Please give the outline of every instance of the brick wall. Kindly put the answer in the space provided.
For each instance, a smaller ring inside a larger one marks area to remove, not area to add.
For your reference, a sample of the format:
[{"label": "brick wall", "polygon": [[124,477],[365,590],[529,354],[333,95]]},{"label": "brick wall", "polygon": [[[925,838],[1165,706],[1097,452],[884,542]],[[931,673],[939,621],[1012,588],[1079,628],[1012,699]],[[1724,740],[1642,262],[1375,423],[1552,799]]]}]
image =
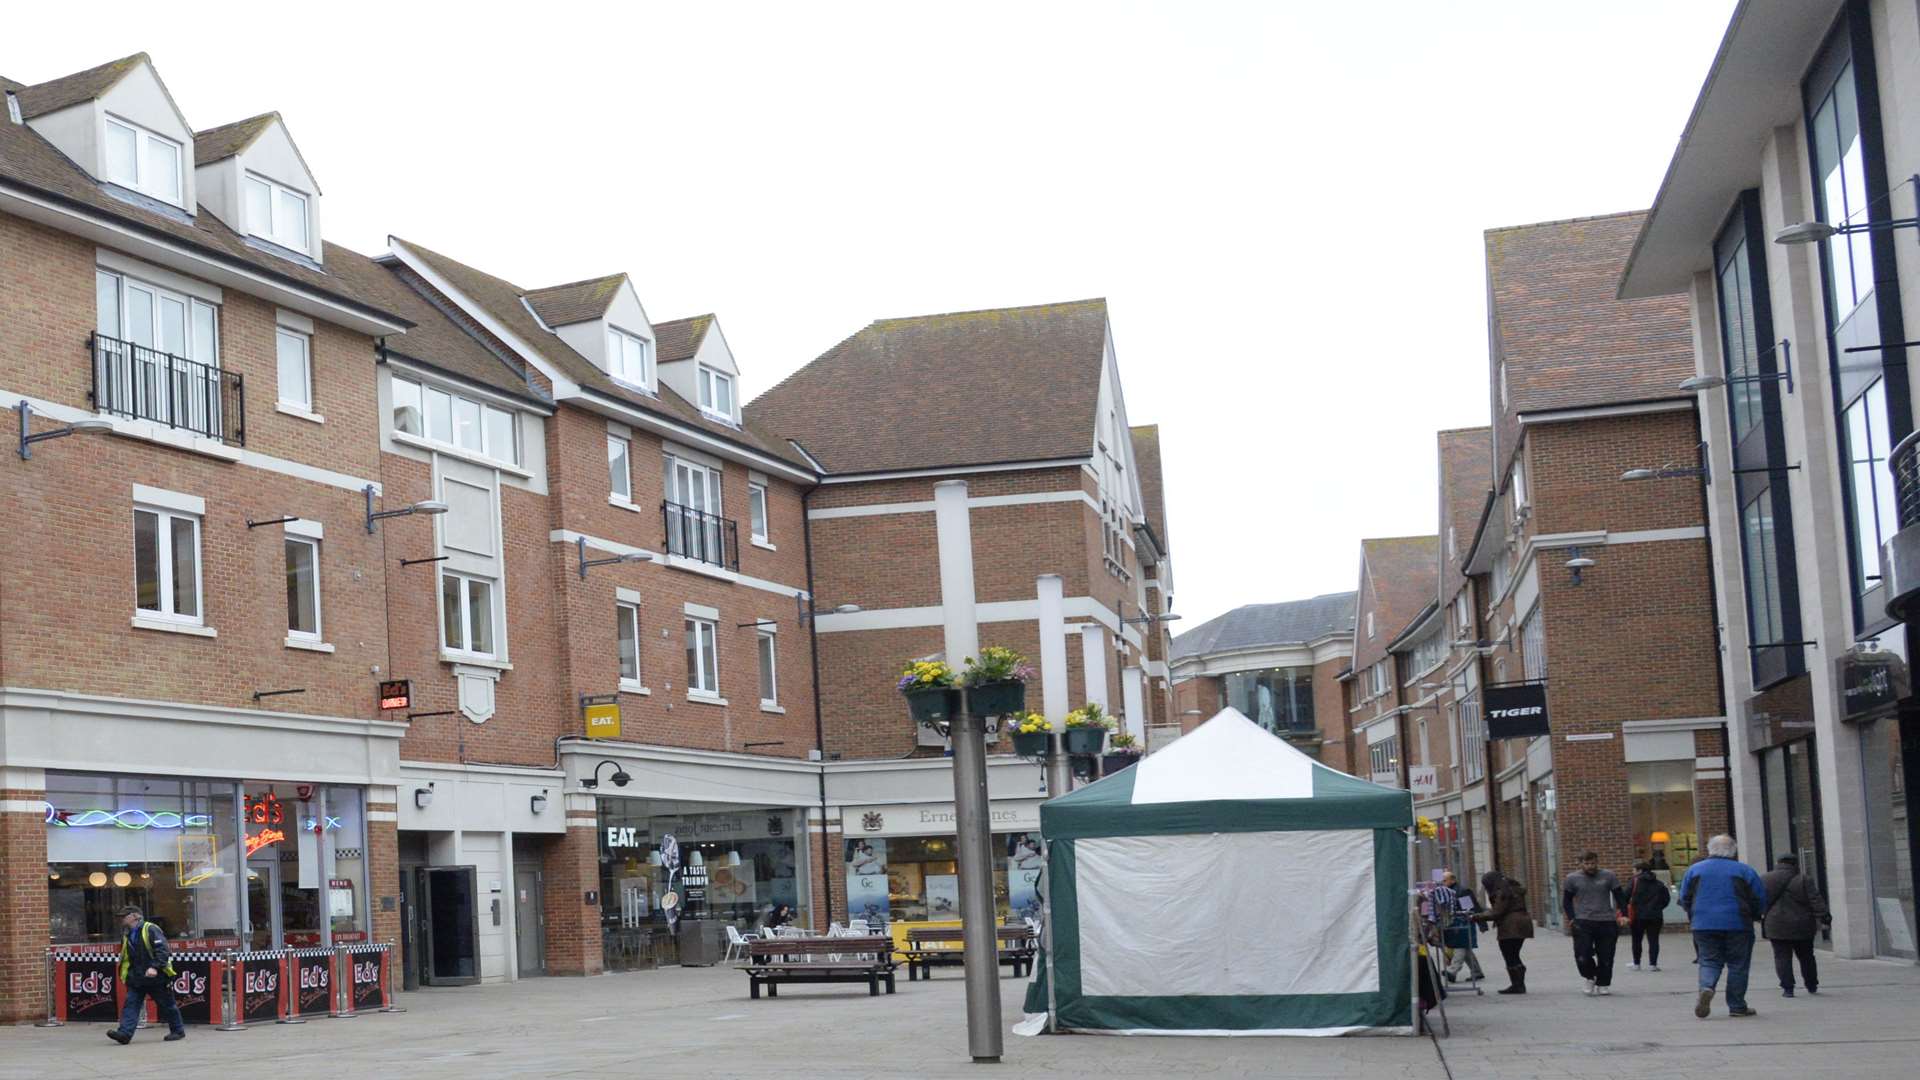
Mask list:
[{"label": "brick wall", "polygon": [[[545,840],[542,853],[547,970],[550,975],[598,975],[603,968],[599,867],[595,818],[592,811],[568,811],[568,828],[563,835]],[[596,894],[593,903],[587,901],[588,892]]]},{"label": "brick wall", "polygon": [[[44,957],[49,943],[48,864],[44,816],[38,812],[0,812],[0,1025],[46,1018],[47,971]],[[0,790],[0,800],[37,803],[46,797],[42,790]]]}]

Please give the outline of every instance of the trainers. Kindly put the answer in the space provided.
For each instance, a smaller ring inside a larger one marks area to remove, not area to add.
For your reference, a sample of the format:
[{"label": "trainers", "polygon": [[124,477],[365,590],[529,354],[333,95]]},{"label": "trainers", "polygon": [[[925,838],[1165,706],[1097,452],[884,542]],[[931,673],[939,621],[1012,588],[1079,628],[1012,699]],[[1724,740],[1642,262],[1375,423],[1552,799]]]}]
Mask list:
[{"label": "trainers", "polygon": [[163,1041],[177,1041],[186,1038],[186,1031],[180,1031],[176,1032],[171,1032],[165,1036]]},{"label": "trainers", "polygon": [[1635,962],[1630,965],[1630,970],[1637,971],[1641,971],[1641,966],[1639,962]]},{"label": "trainers", "polygon": [[1757,1011],[1750,1008],[1742,1008],[1738,1009],[1729,1009],[1729,1016],[1739,1018],[1753,1017],[1757,1015]]},{"label": "trainers", "polygon": [[1793,998],[1795,995],[1795,991],[1791,986],[1783,989],[1782,994],[1783,998]]},{"label": "trainers", "polygon": [[1696,1018],[1705,1019],[1710,1016],[1712,1003],[1714,995],[1714,989],[1700,989],[1694,1011]]},{"label": "trainers", "polygon": [[1583,993],[1588,996],[1594,996],[1597,990],[1597,986],[1595,980],[1591,979],[1585,979]]},{"label": "trainers", "polygon": [[1818,991],[1817,987],[1809,986],[1806,989],[1808,994],[1813,995],[1817,995]]},{"label": "trainers", "polygon": [[112,1040],[121,1045],[126,1045],[131,1041],[131,1036],[116,1029],[106,1031],[107,1037]]},{"label": "trainers", "polygon": [[1658,972],[1662,969],[1656,964],[1652,964],[1646,969],[1651,972]]},{"label": "trainers", "polygon": [[1601,996],[1610,996],[1610,987],[1605,985],[1597,987],[1597,994]]}]

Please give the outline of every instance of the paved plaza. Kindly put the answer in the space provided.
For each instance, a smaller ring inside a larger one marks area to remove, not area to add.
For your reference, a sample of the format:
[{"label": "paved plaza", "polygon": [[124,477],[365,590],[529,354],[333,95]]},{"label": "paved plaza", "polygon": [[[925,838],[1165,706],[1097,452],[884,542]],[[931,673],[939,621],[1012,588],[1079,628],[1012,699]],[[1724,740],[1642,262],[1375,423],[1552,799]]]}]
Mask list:
[{"label": "paved plaza", "polygon": [[[127,1049],[108,1042],[102,1025],[0,1029],[0,1077],[43,1079],[132,1075],[407,1077],[799,1077],[856,1080],[1013,1074],[1107,1078],[1248,1077],[1596,1078],[1723,1075],[1742,1077],[1912,1077],[1920,1050],[1920,967],[1875,961],[1823,961],[1823,993],[1784,1001],[1772,985],[1770,953],[1749,997],[1759,1017],[1732,1021],[1720,1001],[1710,1022],[1692,1017],[1694,971],[1685,937],[1669,937],[1670,967],[1659,973],[1620,972],[1613,997],[1588,999],[1579,993],[1567,939],[1546,935],[1528,945],[1533,992],[1525,997],[1450,997],[1451,1038],[1245,1039],[1008,1036],[1003,1064],[977,1067],[967,1061],[961,977],[945,971],[931,983],[899,981],[897,995],[872,999],[859,987],[787,987],[778,999],[747,1000],[745,978],[730,969],[680,969],[403,994],[405,1012],[229,1032],[195,1029],[185,1042],[166,1044],[149,1028]],[[1008,1023],[1016,1019],[1024,980],[1003,980]]]}]

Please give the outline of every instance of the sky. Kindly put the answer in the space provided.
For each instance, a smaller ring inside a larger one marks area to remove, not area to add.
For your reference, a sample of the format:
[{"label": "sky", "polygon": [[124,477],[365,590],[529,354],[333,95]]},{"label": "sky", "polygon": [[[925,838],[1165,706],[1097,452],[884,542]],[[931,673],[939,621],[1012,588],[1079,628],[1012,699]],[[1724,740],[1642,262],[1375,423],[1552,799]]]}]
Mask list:
[{"label": "sky", "polygon": [[1361,538],[1432,533],[1437,515],[1435,431],[1488,422],[1483,229],[1649,206],[1733,8],[1733,0],[1296,3],[1029,3],[333,4],[300,8],[196,2],[190,18],[146,4],[31,5],[8,13],[0,73],[30,84],[145,50],[196,129],[278,109],[317,177],[326,238],[372,254],[400,235],[531,288],[625,270],[654,322],[716,311],[752,397],[876,318],[1106,296],[1130,423],[1160,425],[1178,632],[1233,607],[1354,588]]}]

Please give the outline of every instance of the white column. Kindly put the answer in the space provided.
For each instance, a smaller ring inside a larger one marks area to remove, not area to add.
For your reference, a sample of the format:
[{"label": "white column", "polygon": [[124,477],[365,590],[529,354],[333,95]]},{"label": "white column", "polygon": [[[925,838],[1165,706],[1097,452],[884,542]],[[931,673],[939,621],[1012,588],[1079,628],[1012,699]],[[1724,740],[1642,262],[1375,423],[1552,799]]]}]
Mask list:
[{"label": "white column", "polygon": [[1056,574],[1044,574],[1037,577],[1038,627],[1040,647],[1040,671],[1042,687],[1042,713],[1057,727],[1070,709],[1062,578]]},{"label": "white column", "polygon": [[1106,675],[1107,653],[1104,627],[1097,624],[1083,624],[1081,628],[1081,636],[1086,702],[1100,705],[1103,710],[1111,711]]},{"label": "white column", "polygon": [[952,480],[936,484],[934,489],[938,556],[944,624],[944,645],[947,662],[957,670],[966,658],[978,656],[978,632],[975,617],[975,585],[966,481]]},{"label": "white column", "polygon": [[1127,733],[1133,735],[1144,751],[1145,745],[1145,705],[1142,671],[1139,667],[1129,666],[1122,669],[1121,682],[1125,714],[1125,725]]}]

